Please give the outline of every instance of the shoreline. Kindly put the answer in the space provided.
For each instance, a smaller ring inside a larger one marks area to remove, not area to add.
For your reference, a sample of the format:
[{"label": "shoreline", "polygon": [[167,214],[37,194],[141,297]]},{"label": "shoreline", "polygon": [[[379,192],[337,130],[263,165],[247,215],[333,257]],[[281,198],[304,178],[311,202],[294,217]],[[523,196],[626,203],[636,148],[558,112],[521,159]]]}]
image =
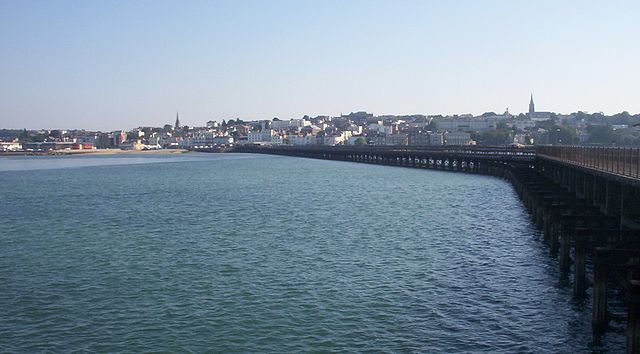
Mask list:
[{"label": "shoreline", "polygon": [[190,151],[185,149],[171,149],[149,150],[132,150],[110,149],[98,149],[90,150],[59,150],[43,152],[0,152],[0,157],[3,156],[62,156],[105,155],[127,155],[136,154],[155,155],[178,154],[190,153]]}]

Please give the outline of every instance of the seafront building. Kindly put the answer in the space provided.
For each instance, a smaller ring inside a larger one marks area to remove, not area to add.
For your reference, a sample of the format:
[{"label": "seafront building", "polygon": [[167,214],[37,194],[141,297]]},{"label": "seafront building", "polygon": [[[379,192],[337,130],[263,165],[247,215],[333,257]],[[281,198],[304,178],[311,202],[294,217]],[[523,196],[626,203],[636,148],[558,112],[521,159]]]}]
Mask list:
[{"label": "seafront building", "polygon": [[471,134],[466,132],[462,132],[458,131],[459,132],[448,132],[444,134],[444,144],[450,146],[459,146],[470,145],[474,144],[471,138]]},{"label": "seafront building", "polygon": [[22,144],[18,141],[11,141],[9,142],[0,142],[0,151],[5,152],[9,152],[18,151],[22,149]]},{"label": "seafront building", "polygon": [[[614,137],[626,137],[624,141],[629,141],[640,134],[640,118],[634,118],[626,112],[616,115],[609,126],[615,134],[603,135],[602,131],[607,125],[607,117],[601,114],[588,114],[581,112],[566,115],[537,111],[531,94],[527,114],[512,115],[507,108],[501,115],[490,111],[478,116],[466,114],[448,116],[434,115],[377,115],[362,111],[332,117],[325,115],[310,117],[248,121],[236,119],[218,121],[208,120],[203,127],[189,127],[181,124],[179,113],[175,115],[175,122],[161,127],[140,127],[129,131],[93,132],[82,130],[61,130],[15,131],[6,138],[0,135],[0,151],[32,151],[98,148],[117,148],[131,150],[178,148],[189,149],[248,144],[301,146],[308,145],[345,145],[416,146],[503,145],[513,143],[521,144],[594,143],[611,144]],[[599,129],[600,135],[610,140],[595,141],[593,132]]]},{"label": "seafront building", "polygon": [[275,120],[271,122],[271,128],[275,130],[280,130],[292,128],[300,128],[311,125],[311,122],[307,120],[301,119],[292,119],[288,120]]}]

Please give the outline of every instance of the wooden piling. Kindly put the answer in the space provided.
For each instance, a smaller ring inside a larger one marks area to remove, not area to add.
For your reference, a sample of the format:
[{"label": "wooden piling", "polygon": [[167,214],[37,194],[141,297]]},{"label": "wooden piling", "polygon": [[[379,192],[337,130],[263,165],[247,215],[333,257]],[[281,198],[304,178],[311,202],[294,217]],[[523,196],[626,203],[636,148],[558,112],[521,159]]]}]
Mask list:
[{"label": "wooden piling", "polygon": [[595,334],[600,333],[606,328],[608,319],[607,304],[607,277],[608,267],[604,258],[604,253],[607,250],[597,249],[594,259],[594,277],[593,292],[592,325]]},{"label": "wooden piling", "polygon": [[559,237],[560,239],[560,268],[561,272],[565,273],[569,272],[571,263],[570,256],[570,236],[565,228],[561,228]]},{"label": "wooden piling", "polygon": [[578,297],[582,297],[585,295],[586,287],[586,278],[585,274],[586,268],[586,262],[585,264],[587,248],[585,240],[581,238],[577,238],[575,242],[575,249],[574,272],[574,285],[573,283],[574,296]]},{"label": "wooden piling", "polygon": [[628,306],[627,325],[627,353],[640,353],[640,280],[631,280],[629,289],[627,295]]}]

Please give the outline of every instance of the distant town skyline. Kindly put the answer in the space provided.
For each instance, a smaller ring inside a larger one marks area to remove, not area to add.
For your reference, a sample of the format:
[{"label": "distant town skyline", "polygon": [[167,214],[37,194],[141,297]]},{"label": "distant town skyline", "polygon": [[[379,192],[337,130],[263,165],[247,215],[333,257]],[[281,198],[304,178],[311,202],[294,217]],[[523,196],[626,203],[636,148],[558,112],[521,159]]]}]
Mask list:
[{"label": "distant town skyline", "polygon": [[177,110],[183,125],[203,125],[207,120],[297,118],[306,115],[337,115],[363,110],[377,114],[481,114],[490,110],[500,114],[508,107],[512,114],[527,113],[531,92],[538,110],[562,113],[583,111],[613,114],[623,111],[640,112],[636,83],[640,81],[640,48],[636,45],[640,24],[636,17],[640,10],[640,2],[552,1],[523,2],[503,1],[467,1],[445,2],[417,1],[347,1],[297,2],[227,1],[45,2],[0,0],[0,128],[117,130],[174,123]]}]

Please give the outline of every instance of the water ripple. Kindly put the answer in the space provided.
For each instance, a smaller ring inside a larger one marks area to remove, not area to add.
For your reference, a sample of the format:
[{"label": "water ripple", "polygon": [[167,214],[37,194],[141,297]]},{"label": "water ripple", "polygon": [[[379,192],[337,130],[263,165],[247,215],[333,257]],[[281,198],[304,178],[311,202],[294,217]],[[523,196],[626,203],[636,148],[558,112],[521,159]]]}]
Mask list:
[{"label": "water ripple", "polygon": [[1,172],[0,198],[19,207],[0,210],[0,277],[0,352],[80,351],[259,352],[554,352],[620,351],[625,347],[622,330],[607,335],[602,344],[591,344],[589,304],[571,304],[570,288],[559,286],[556,261],[550,258],[509,184],[489,177],[338,162],[249,155],[199,155],[197,159],[176,156],[149,164],[133,161],[117,166],[92,160],[83,169],[81,160],[73,160],[73,167],[49,170]]}]

